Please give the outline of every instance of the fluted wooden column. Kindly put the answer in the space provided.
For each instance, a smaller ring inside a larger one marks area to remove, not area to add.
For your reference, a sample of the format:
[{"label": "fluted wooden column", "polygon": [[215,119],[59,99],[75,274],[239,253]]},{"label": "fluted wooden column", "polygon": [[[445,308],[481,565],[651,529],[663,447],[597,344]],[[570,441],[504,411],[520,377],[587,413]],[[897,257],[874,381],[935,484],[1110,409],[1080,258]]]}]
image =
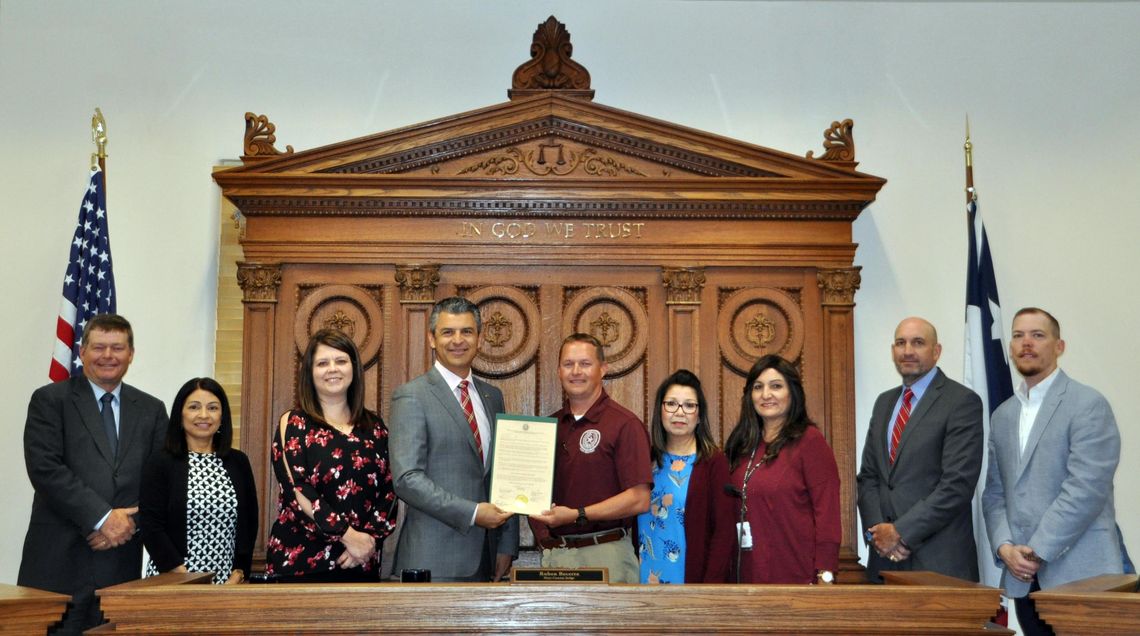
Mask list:
[{"label": "fluted wooden column", "polygon": [[399,368],[404,375],[400,381],[405,382],[425,372],[432,363],[430,348],[427,343],[426,335],[431,309],[436,301],[435,292],[440,279],[439,273],[440,265],[410,265],[396,267],[395,276],[399,289],[401,316],[406,345]]},{"label": "fluted wooden column", "polygon": [[818,284],[821,290],[824,384],[826,433],[836,458],[841,482],[842,534],[840,554],[841,564],[841,581],[846,582],[857,582],[863,579],[862,569],[858,564],[858,519],[856,507],[857,496],[855,478],[857,467],[854,412],[855,396],[854,333],[854,296],[861,282],[860,267],[838,269],[822,269],[817,272]]},{"label": "fluted wooden column", "polygon": [[244,317],[243,326],[242,381],[243,392],[241,408],[240,448],[248,455],[253,468],[258,498],[261,503],[261,522],[254,553],[258,562],[264,554],[264,541],[271,523],[276,493],[271,493],[268,481],[272,432],[272,391],[275,369],[273,353],[274,346],[276,309],[282,277],[280,265],[239,262],[237,272],[238,283],[243,292]]},{"label": "fluted wooden column", "polygon": [[682,368],[688,369],[700,376],[700,325],[701,307],[700,296],[706,280],[703,268],[680,268],[664,267],[662,271],[663,285],[666,291],[667,318],[668,322],[669,372]]}]

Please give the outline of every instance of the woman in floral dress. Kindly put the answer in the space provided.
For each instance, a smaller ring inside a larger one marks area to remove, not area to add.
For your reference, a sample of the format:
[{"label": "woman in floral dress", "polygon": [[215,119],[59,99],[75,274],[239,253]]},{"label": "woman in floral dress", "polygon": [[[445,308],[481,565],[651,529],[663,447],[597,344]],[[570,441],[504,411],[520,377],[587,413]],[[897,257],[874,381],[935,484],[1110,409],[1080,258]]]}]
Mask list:
[{"label": "woman in floral dress", "polygon": [[396,500],[392,486],[388,455],[388,431],[378,415],[364,407],[364,381],[359,354],[352,340],[340,331],[326,328],[312,335],[298,373],[298,406],[282,415],[274,438],[271,455],[279,489],[277,516],[267,542],[267,574],[283,582],[373,582],[379,579],[381,542],[394,530]]}]

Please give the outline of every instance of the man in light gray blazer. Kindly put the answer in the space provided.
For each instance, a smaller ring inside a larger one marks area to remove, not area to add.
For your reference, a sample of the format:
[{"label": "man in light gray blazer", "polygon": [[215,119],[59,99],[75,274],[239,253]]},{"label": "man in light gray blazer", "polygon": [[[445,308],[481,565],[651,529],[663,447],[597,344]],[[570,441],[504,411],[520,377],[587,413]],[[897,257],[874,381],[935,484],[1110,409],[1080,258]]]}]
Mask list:
[{"label": "man in light gray blazer", "polygon": [[471,369],[481,337],[481,319],[477,305],[461,297],[452,297],[436,303],[430,316],[428,339],[437,359],[430,371],[396,389],[393,396],[390,426],[389,450],[396,494],[408,505],[396,549],[396,569],[430,569],[433,581],[495,581],[505,576],[518,552],[518,518],[488,502],[496,414],[505,412],[501,391],[473,376]]},{"label": "man in light gray blazer", "polygon": [[[857,480],[858,506],[869,545],[868,580],[881,582],[881,570],[928,570],[978,582],[978,559],[972,523],[972,500],[980,474],[983,452],[983,405],[977,393],[947,377],[935,366],[942,350],[934,326],[922,318],[907,318],[897,325],[891,355],[904,384],[882,393],[875,402]],[[902,432],[895,437],[902,410],[909,413],[902,425]]]},{"label": "man in light gray blazer", "polygon": [[1057,320],[1046,311],[1033,307],[1019,310],[1013,320],[1010,354],[1023,380],[1016,393],[996,410],[991,419],[988,472],[983,498],[984,515],[991,545],[996,546],[995,563],[1004,569],[1001,580],[1008,596],[1014,598],[1018,619],[1025,634],[1051,634],[1051,629],[1036,616],[1029,593],[1100,574],[1122,572],[1122,554],[1115,526],[1113,480],[1120,453],[1120,435],[1110,406],[1100,393],[1069,378],[1056,364],[1065,349]]}]

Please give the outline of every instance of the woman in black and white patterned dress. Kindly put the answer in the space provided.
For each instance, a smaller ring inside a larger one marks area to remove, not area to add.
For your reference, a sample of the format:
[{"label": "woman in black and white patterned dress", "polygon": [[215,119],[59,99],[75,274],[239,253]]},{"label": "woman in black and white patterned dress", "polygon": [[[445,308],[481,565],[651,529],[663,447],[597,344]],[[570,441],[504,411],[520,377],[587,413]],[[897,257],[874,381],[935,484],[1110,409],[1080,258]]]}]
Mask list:
[{"label": "woman in black and white patterned dress", "polygon": [[150,557],[146,577],[163,572],[213,572],[215,584],[244,582],[250,573],[253,547],[258,527],[258,507],[253,475],[247,455],[232,447],[232,420],[227,397],[222,387],[212,378],[194,378],[183,385],[173,402],[164,450],[153,454],[146,467],[140,493],[140,533]]}]

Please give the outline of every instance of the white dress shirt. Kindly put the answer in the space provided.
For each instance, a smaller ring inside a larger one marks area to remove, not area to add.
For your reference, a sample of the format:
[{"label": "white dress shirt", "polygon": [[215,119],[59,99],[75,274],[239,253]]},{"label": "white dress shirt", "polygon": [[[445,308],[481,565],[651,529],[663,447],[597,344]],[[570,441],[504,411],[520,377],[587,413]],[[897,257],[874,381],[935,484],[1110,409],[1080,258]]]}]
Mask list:
[{"label": "white dress shirt", "polygon": [[1058,368],[1031,389],[1029,389],[1024,379],[1019,385],[1015,393],[1021,404],[1021,409],[1019,423],[1019,455],[1024,453],[1031,432],[1044,398],[1057,376]]},{"label": "white dress shirt", "polygon": [[485,467],[489,454],[490,435],[491,433],[489,419],[481,400],[478,390],[474,382],[473,374],[469,371],[465,378],[459,376],[449,370],[437,360],[434,366],[441,374],[461,408],[459,383],[464,380],[468,380],[468,392],[473,408],[480,436],[482,455]]}]

